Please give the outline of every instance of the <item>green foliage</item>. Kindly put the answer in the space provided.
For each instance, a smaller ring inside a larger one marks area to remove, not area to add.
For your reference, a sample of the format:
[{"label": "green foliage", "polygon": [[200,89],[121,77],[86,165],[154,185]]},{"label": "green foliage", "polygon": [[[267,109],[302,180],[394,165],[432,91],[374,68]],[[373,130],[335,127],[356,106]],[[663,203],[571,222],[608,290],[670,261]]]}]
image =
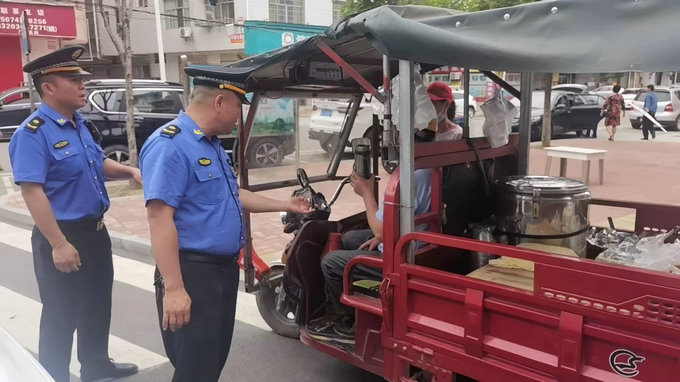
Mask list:
[{"label": "green foliage", "polygon": [[448,8],[466,11],[474,11],[498,8],[533,2],[533,0],[347,0],[342,8],[342,14],[345,16],[363,12],[384,5],[425,5],[444,8]]},{"label": "green foliage", "polygon": [[512,6],[522,4],[534,2],[533,0],[478,0],[478,7],[474,10],[485,10]]}]

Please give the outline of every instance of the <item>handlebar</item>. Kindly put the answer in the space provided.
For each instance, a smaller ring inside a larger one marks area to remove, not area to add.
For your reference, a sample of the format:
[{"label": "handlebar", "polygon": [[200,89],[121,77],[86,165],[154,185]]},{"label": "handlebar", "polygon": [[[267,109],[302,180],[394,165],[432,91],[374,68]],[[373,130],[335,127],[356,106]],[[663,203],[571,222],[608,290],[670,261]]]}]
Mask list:
[{"label": "handlebar", "polygon": [[330,201],[327,205],[328,205],[328,207],[332,206],[339,196],[342,190],[346,184],[350,183],[350,179],[349,177],[345,177],[340,184],[333,195]]}]

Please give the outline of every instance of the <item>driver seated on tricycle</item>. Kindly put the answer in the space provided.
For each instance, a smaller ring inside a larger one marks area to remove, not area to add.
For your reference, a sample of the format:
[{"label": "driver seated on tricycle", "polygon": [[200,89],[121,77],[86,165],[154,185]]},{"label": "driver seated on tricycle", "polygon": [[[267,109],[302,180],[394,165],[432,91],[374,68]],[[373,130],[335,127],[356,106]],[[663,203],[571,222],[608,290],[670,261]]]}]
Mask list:
[{"label": "driver seated on tricycle", "polygon": [[[340,302],[343,289],[343,275],[345,267],[354,258],[361,255],[382,256],[383,212],[383,203],[378,204],[373,195],[374,176],[364,179],[354,171],[350,177],[350,183],[356,194],[360,196],[364,202],[369,228],[349,231],[343,234],[341,241],[342,249],[331,251],[322,258],[321,267],[325,281],[325,293],[330,306],[330,314],[310,323],[308,329],[310,336],[318,340],[354,343],[354,309]],[[427,87],[428,94],[437,112],[437,121],[433,120],[422,130],[415,132],[415,144],[438,140],[462,139],[462,135],[453,137],[449,131],[452,125],[444,113],[453,101],[453,94],[448,86],[440,82],[436,82]],[[419,169],[414,172],[415,198],[415,215],[422,214],[430,211],[431,197],[431,171],[427,169]],[[355,267],[352,273],[354,280],[382,280],[382,269],[359,264]],[[417,231],[427,230],[427,223],[415,227]]]}]

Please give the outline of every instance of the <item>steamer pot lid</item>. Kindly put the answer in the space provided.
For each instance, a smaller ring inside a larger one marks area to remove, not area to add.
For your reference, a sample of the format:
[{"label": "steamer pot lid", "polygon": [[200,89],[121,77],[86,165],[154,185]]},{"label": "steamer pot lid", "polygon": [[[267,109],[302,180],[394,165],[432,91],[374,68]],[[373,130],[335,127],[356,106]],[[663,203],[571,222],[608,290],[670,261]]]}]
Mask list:
[{"label": "steamer pot lid", "polygon": [[588,191],[587,187],[584,183],[572,179],[549,176],[510,176],[496,180],[496,185],[501,187],[505,190],[512,192],[526,194],[532,194],[534,190],[538,190],[544,194],[575,194]]}]

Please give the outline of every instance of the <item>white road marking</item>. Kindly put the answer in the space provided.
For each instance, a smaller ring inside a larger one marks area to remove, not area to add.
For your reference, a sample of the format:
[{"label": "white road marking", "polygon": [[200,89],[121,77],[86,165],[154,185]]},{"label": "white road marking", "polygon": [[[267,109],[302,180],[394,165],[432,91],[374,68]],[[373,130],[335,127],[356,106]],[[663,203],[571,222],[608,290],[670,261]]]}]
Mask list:
[{"label": "white road marking", "polygon": [[[37,350],[41,304],[29,298],[16,293],[0,285],[0,326],[4,327],[19,343],[37,354]],[[127,284],[154,294],[153,277],[155,267],[146,263],[124,257],[113,255],[114,271],[114,279],[119,282]],[[110,335],[110,356],[120,362],[133,362],[139,365],[140,369],[156,366],[167,361],[165,357],[117,337]],[[239,291],[238,295],[236,319],[241,322],[267,331],[271,330],[261,317],[259,313],[254,295]],[[31,231],[8,224],[0,222],[0,242],[23,251],[30,256],[31,252]],[[71,370],[76,376],[79,372],[79,364],[77,363],[76,350],[74,350],[72,359]]]},{"label": "white road marking", "polygon": [[[0,285],[0,325],[4,328],[22,345],[34,353],[38,353],[39,322],[40,322],[41,307],[40,303],[4,287]],[[109,350],[110,356],[119,362],[132,362],[138,365],[140,370],[157,366],[168,361],[166,357],[124,340],[116,336],[109,335]],[[74,336],[74,345],[71,359],[70,370],[73,375],[80,375],[80,365],[77,359],[77,337]]]}]

